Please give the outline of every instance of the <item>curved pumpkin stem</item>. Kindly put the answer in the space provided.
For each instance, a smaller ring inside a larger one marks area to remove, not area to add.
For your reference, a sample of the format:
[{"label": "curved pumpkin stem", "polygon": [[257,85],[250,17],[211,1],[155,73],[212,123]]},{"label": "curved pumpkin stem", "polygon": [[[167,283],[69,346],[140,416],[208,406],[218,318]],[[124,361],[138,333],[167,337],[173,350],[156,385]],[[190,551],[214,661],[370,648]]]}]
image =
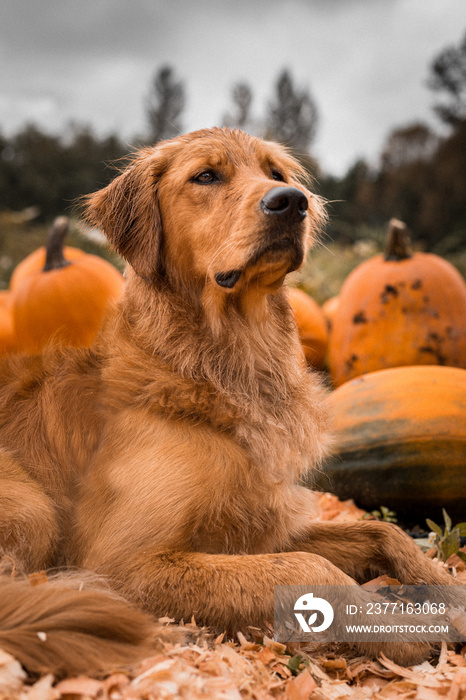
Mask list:
[{"label": "curved pumpkin stem", "polygon": [[71,262],[65,259],[63,252],[63,245],[65,237],[69,229],[69,220],[66,216],[61,216],[56,218],[50,231],[46,245],[46,258],[43,270],[44,272],[59,269],[67,266],[71,264]]},{"label": "curved pumpkin stem", "polygon": [[387,244],[385,252],[385,261],[393,260],[397,261],[405,259],[411,258],[413,254],[409,235],[405,223],[396,219],[390,219],[389,228],[387,236]]}]

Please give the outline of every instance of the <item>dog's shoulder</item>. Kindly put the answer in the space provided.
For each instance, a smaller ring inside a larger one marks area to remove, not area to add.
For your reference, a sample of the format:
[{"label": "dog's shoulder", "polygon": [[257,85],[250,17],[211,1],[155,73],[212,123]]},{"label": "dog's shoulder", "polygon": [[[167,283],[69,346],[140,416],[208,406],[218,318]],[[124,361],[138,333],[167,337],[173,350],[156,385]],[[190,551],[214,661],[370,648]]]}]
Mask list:
[{"label": "dog's shoulder", "polygon": [[47,387],[53,384],[57,391],[63,386],[69,391],[73,384],[85,381],[86,377],[92,382],[98,380],[101,364],[101,357],[92,349],[53,347],[39,355],[9,355],[0,359],[0,406],[4,405],[13,397],[25,401],[35,396]]},{"label": "dog's shoulder", "polygon": [[33,356],[21,355],[2,358],[0,365],[0,446],[13,452],[23,465],[28,467],[32,465],[38,478],[52,468],[67,471],[78,461],[86,462],[85,447],[90,450],[97,441],[103,418],[99,410],[100,380],[102,360],[94,350],[69,348],[52,348],[41,355]]}]

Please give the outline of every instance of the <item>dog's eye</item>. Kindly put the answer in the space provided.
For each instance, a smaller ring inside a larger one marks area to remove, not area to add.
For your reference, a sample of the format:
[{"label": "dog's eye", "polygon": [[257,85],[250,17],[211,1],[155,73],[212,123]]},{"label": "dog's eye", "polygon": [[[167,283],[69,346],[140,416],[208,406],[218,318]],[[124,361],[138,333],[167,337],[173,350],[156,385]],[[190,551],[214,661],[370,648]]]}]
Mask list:
[{"label": "dog's eye", "polygon": [[285,179],[281,172],[275,169],[272,169],[271,174],[273,179],[278,181],[285,182]]},{"label": "dog's eye", "polygon": [[193,177],[192,181],[201,184],[210,184],[214,182],[218,182],[219,178],[215,172],[211,170],[206,170]]}]

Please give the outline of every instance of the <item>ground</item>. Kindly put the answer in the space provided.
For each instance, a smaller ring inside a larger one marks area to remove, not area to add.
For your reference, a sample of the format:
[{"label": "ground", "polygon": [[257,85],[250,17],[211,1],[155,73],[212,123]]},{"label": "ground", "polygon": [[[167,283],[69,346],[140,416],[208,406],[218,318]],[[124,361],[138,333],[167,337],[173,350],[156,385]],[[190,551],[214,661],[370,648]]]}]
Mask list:
[{"label": "ground", "polygon": [[[304,649],[296,645],[284,646],[266,636],[255,642],[248,641],[241,633],[235,641],[228,641],[222,636],[215,639],[204,629],[197,627],[194,620],[183,626],[175,625],[170,619],[163,619],[164,634],[154,642],[154,654],[135,668],[117,669],[107,677],[98,679],[85,677],[64,679],[58,682],[50,675],[37,679],[29,679],[17,661],[0,650],[0,700],[118,700],[187,699],[239,700],[244,698],[254,700],[337,700],[341,698],[359,700],[396,698],[405,700],[466,700],[466,645],[454,647],[443,644],[438,655],[418,666],[404,669],[384,657],[376,660],[358,656],[346,645],[330,645]],[[342,502],[331,494],[322,494],[320,518],[324,520],[358,520],[365,514],[350,501]],[[451,573],[466,584],[466,570],[464,564],[458,559],[448,563]]]}]

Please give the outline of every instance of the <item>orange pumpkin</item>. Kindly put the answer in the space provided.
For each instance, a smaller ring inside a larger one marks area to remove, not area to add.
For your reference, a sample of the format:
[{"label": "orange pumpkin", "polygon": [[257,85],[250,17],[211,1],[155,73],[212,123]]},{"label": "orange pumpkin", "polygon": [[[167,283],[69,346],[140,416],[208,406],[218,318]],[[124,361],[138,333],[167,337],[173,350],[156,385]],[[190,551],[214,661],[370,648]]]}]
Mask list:
[{"label": "orange pumpkin", "polygon": [[[23,259],[15,268],[10,279],[9,287],[11,291],[15,291],[23,280],[38,272],[42,271],[46,262],[47,250],[46,246],[42,246]],[[63,248],[63,257],[68,261],[72,261],[85,255],[85,252],[77,248],[67,246]],[[66,235],[68,228],[68,221],[66,217],[58,217],[54,223],[55,233],[51,232],[50,236],[57,236],[61,235],[58,229],[64,230],[63,236]]]},{"label": "orange pumpkin", "polygon": [[21,281],[12,293],[15,331],[19,349],[31,353],[40,352],[47,344],[54,343],[79,347],[91,346],[99,329],[105,312],[109,304],[120,296],[124,281],[122,275],[108,262],[97,256],[84,254],[67,261],[63,254],[63,240],[69,224],[65,217],[59,217],[53,227],[47,244],[45,265],[42,270],[32,273]]},{"label": "orange pumpkin", "polygon": [[288,287],[287,293],[296,323],[305,357],[308,364],[318,369],[323,369],[327,350],[328,340],[328,333],[325,318],[317,302],[302,290],[292,287]]},{"label": "orange pumpkin", "polygon": [[326,462],[318,478],[318,486],[326,491],[331,491],[342,499],[353,498],[358,506],[371,510],[384,505],[397,511],[405,518],[416,518],[435,517],[443,506],[451,516],[464,520],[466,484],[466,369],[425,365],[386,369],[363,375],[344,384],[330,394],[328,400],[333,415],[336,438],[336,451]]},{"label": "orange pumpkin", "polygon": [[339,296],[337,295],[328,299],[323,303],[321,308],[325,318],[326,318],[328,329],[330,333],[333,327],[334,320],[339,303]]},{"label": "orange pumpkin", "polygon": [[391,220],[386,254],[374,257],[362,263],[351,273],[343,284],[329,342],[329,367],[333,383],[337,386],[358,375],[384,368],[408,365],[437,364],[466,368],[466,283],[458,271],[449,263],[437,255],[411,251],[405,225],[401,221]]},{"label": "orange pumpkin", "polygon": [[7,290],[2,290],[0,293],[0,355],[7,354],[16,350],[16,341],[11,303],[11,295]]}]

